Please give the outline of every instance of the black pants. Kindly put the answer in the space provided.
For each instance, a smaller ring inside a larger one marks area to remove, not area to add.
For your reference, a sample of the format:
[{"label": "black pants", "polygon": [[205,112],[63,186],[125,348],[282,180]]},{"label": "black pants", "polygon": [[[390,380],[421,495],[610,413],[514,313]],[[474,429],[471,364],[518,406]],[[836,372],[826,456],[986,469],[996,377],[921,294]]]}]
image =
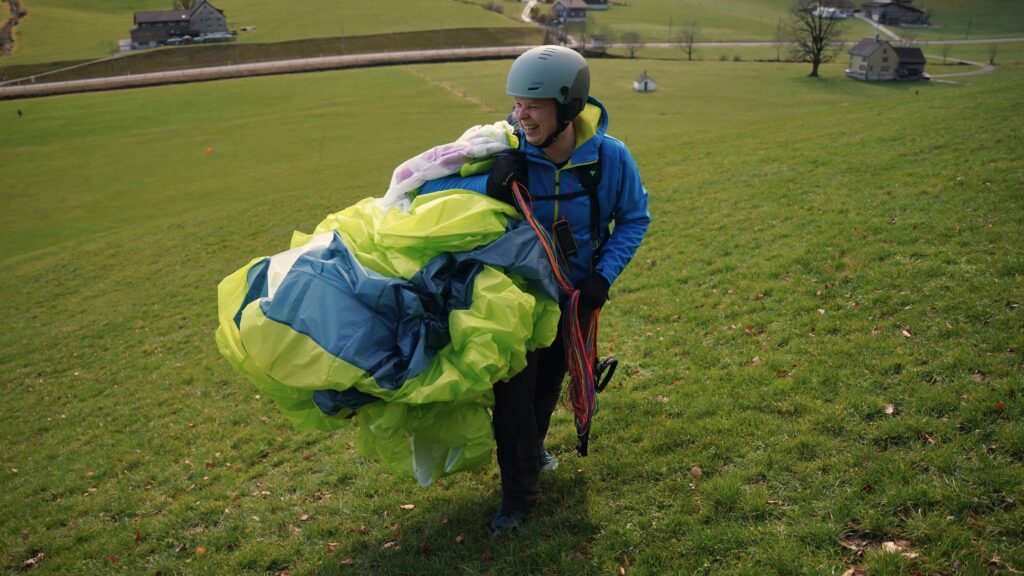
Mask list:
[{"label": "black pants", "polygon": [[499,382],[494,385],[495,406],[493,410],[493,423],[503,494],[503,504],[506,508],[528,510],[539,496],[540,455],[553,413],[561,393],[561,384],[566,372],[564,346],[559,322],[559,331],[550,347],[527,353],[527,366],[507,382]]}]

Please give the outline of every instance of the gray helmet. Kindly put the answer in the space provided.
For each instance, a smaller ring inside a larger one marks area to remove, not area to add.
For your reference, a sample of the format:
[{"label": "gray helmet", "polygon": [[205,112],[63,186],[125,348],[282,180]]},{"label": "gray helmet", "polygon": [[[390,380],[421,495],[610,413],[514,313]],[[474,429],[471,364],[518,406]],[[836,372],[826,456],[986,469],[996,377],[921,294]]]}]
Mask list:
[{"label": "gray helmet", "polygon": [[506,92],[512,96],[531,98],[553,98],[556,102],[558,134],[583,110],[589,96],[590,80],[589,68],[585,59],[578,52],[565,47],[548,45],[533,48],[520,55],[511,66],[507,77]]}]

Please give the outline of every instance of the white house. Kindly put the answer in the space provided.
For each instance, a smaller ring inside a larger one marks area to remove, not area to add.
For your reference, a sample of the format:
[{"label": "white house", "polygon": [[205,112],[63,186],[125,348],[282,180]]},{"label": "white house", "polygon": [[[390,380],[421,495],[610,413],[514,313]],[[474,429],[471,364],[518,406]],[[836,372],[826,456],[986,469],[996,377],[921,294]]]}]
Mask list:
[{"label": "white house", "polygon": [[656,90],[656,83],[648,74],[645,69],[644,72],[635,79],[633,83],[634,89],[639,92],[652,92]]}]

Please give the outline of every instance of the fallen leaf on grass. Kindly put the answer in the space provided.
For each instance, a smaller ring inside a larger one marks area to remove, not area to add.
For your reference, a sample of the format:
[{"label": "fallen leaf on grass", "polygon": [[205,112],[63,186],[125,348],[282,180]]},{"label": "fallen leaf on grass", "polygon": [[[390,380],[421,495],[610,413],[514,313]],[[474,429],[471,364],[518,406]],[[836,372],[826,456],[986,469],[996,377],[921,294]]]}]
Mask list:
[{"label": "fallen leaf on grass", "polygon": [[926,442],[928,444],[935,444],[934,440],[930,435],[926,433],[922,433],[921,436],[922,441]]},{"label": "fallen leaf on grass", "polygon": [[309,460],[313,458],[315,456],[312,454],[306,453],[308,454],[303,454],[302,458],[305,460]]},{"label": "fallen leaf on grass", "polygon": [[695,478],[701,478],[703,474],[703,472],[701,468],[697,466],[693,466],[695,467],[692,467],[690,472],[692,477]]},{"label": "fallen leaf on grass", "polygon": [[291,574],[289,570],[280,570],[273,575],[276,576],[290,576]]},{"label": "fallen leaf on grass", "polygon": [[971,379],[976,382],[980,382],[984,381],[985,378],[983,374],[979,373],[975,373],[971,375]]},{"label": "fallen leaf on grass", "polygon": [[767,504],[775,506],[781,505],[783,501],[779,500],[769,500],[768,499]]},{"label": "fallen leaf on grass", "polygon": [[327,546],[327,554],[329,555],[333,555],[333,554],[337,549],[339,547],[339,543],[334,542],[330,542]]},{"label": "fallen leaf on grass", "polygon": [[481,554],[481,560],[487,562],[489,562],[493,560],[493,555],[490,551],[486,551]]},{"label": "fallen leaf on grass", "polygon": [[21,569],[27,569],[32,568],[39,564],[43,560],[44,556],[44,552],[39,552],[37,555],[31,558],[27,559],[21,563]]},{"label": "fallen leaf on grass", "polygon": [[895,408],[893,404],[889,403],[884,405],[884,413],[888,415],[890,415],[894,414],[895,410]]},{"label": "fallen leaf on grass", "polygon": [[461,544],[465,541],[467,537],[465,533],[461,533],[456,536],[455,541],[456,544]]},{"label": "fallen leaf on grass", "polygon": [[907,326],[900,325],[902,326],[899,327],[899,331],[901,335],[907,338],[912,338],[912,335]]},{"label": "fallen leaf on grass", "polygon": [[311,518],[310,515],[306,514],[303,514],[299,516],[299,520],[304,522],[309,520]]},{"label": "fallen leaf on grass", "polygon": [[98,492],[98,488],[94,487],[89,487],[83,494],[83,496],[88,496],[97,492]]},{"label": "fallen leaf on grass", "polygon": [[414,504],[408,503],[410,504],[404,504],[400,506],[401,509],[406,510],[412,510],[416,507],[415,506]]},{"label": "fallen leaf on grass", "polygon": [[394,541],[388,541],[383,544],[383,548],[386,549],[394,547],[397,543]]},{"label": "fallen leaf on grass", "polygon": [[354,563],[354,559],[350,557],[346,557],[340,561],[340,564],[347,565],[355,564]]},{"label": "fallen leaf on grass", "polygon": [[749,367],[756,366],[760,364],[761,360],[759,357],[755,357],[745,363],[745,365]]},{"label": "fallen leaf on grass", "polygon": [[781,369],[777,369],[775,373],[777,378],[784,378],[789,376],[790,374],[786,371]]},{"label": "fallen leaf on grass", "polygon": [[618,574],[621,576],[625,576],[626,572],[625,568],[621,566],[619,567],[618,568]]},{"label": "fallen leaf on grass", "polygon": [[870,332],[872,336],[873,335],[878,335],[883,333],[885,331],[880,327],[876,327],[878,326],[872,328]]},{"label": "fallen leaf on grass", "polygon": [[889,553],[895,553],[903,551],[906,548],[899,543],[891,541],[887,541],[882,543],[881,547],[882,551]]},{"label": "fallen leaf on grass", "polygon": [[136,543],[140,543],[142,538],[141,533],[140,531],[136,531],[134,535],[134,540]]},{"label": "fallen leaf on grass", "polygon": [[206,553],[206,549],[204,547],[200,546],[199,545],[196,549],[196,553],[200,555],[204,555]]},{"label": "fallen leaf on grass", "polygon": [[109,555],[108,557],[108,561],[111,565],[115,565],[118,564],[119,560],[118,556],[113,555]]},{"label": "fallen leaf on grass", "polygon": [[858,564],[844,572],[841,576],[863,576],[864,572],[863,571],[864,568],[863,565]]},{"label": "fallen leaf on grass", "polygon": [[1005,403],[1001,401],[995,404],[995,408],[998,410],[1002,410],[1005,409]]}]

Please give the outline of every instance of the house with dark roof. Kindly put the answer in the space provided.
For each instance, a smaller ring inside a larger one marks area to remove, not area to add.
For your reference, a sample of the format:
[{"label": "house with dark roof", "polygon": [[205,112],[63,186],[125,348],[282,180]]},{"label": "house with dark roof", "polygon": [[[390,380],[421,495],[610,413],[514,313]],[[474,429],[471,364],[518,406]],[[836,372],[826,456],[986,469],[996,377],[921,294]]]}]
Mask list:
[{"label": "house with dark roof", "polygon": [[223,11],[214,7],[206,0],[199,0],[188,10],[154,11],[134,13],[134,26],[131,31],[131,48],[146,48],[215,36],[230,37]]},{"label": "house with dark roof", "polygon": [[870,81],[913,80],[923,79],[926,60],[920,48],[912,47],[894,47],[887,41],[876,37],[862,39],[849,51],[850,61],[845,75],[859,80]]},{"label": "house with dark roof", "polygon": [[862,3],[862,11],[864,15],[881,24],[886,25],[911,26],[929,26],[929,12],[912,6],[912,0],[877,0]]},{"label": "house with dark roof", "polygon": [[589,7],[587,3],[583,0],[555,0],[551,9],[552,21],[555,23],[564,23],[585,21]]}]

